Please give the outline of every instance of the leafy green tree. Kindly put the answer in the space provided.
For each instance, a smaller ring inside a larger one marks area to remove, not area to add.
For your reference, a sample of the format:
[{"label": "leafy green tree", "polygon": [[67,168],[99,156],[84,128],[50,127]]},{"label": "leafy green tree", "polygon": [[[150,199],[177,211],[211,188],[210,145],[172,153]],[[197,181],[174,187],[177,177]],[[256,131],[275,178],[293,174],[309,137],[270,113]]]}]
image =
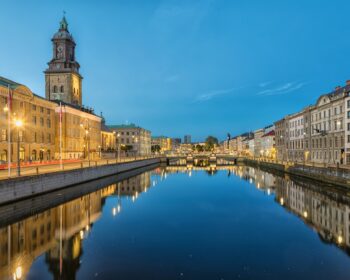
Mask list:
[{"label": "leafy green tree", "polygon": [[161,149],[162,148],[158,145],[155,145],[151,146],[151,152],[154,153],[159,153]]},{"label": "leafy green tree", "polygon": [[203,146],[198,144],[195,146],[196,151],[199,152],[203,152],[204,150]]},{"label": "leafy green tree", "polygon": [[211,151],[215,148],[214,147],[218,145],[218,139],[216,137],[212,136],[208,136],[205,141],[205,150],[207,151]]},{"label": "leafy green tree", "polygon": [[127,152],[132,150],[133,148],[133,146],[131,145],[122,145],[121,148],[121,150]]}]

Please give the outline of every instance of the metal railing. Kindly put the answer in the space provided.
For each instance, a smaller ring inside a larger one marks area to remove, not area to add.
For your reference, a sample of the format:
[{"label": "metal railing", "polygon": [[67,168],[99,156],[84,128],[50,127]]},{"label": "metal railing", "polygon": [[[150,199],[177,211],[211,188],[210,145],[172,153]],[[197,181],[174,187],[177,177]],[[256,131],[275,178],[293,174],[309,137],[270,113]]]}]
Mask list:
[{"label": "metal railing", "polygon": [[[70,170],[78,169],[83,168],[100,166],[113,164],[129,162],[148,159],[157,158],[157,156],[150,156],[125,157],[118,159],[104,159],[92,160],[88,161],[88,160],[69,162],[64,162],[62,165],[62,169],[60,164],[55,161],[54,163],[41,164],[39,165],[35,163],[29,164],[28,163],[21,165],[21,176],[19,177],[37,175]],[[8,173],[8,169],[0,169],[0,180],[9,179]],[[12,165],[11,174],[10,178],[18,177],[16,173],[17,165]]]}]

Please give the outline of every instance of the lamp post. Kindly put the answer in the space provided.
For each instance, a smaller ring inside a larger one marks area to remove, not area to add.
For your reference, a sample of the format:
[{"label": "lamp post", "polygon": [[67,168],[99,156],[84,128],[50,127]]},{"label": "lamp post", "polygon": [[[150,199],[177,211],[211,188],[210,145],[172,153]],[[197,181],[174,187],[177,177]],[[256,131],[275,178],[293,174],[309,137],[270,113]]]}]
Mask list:
[{"label": "lamp post", "polygon": [[120,133],[117,133],[116,136],[117,150],[117,160],[119,163],[120,159],[120,138],[119,140],[120,136]]},{"label": "lamp post", "polygon": [[9,99],[8,102],[4,108],[4,113],[7,113],[8,128],[7,135],[8,149],[7,153],[8,171],[8,176],[10,179],[11,175],[11,114],[9,104]]},{"label": "lamp post", "polygon": [[136,160],[137,156],[139,153],[138,138],[133,135],[132,137],[133,139],[133,143],[136,143],[135,160]]},{"label": "lamp post", "polygon": [[22,120],[18,119],[15,121],[15,125],[17,128],[17,176],[20,176],[20,129],[23,125],[23,124]]},{"label": "lamp post", "polygon": [[90,138],[89,134],[91,129],[88,120],[87,120],[86,124],[81,123],[80,125],[81,127],[84,131],[85,144],[84,146],[86,147],[86,151],[85,158],[86,156],[90,164]]}]

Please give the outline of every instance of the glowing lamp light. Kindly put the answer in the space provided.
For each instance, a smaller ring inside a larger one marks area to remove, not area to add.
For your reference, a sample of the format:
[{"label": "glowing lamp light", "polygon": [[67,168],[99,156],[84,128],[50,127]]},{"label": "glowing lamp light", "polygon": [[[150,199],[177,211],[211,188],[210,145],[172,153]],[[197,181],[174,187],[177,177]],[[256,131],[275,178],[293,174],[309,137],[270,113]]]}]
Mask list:
[{"label": "glowing lamp light", "polygon": [[22,120],[18,119],[15,121],[15,126],[18,127],[22,127],[23,125],[23,124]]},{"label": "glowing lamp light", "polygon": [[308,215],[307,211],[305,211],[304,210],[303,215],[306,219],[308,216]]},{"label": "glowing lamp light", "polygon": [[339,235],[337,239],[339,245],[340,244],[343,242],[343,237]]},{"label": "glowing lamp light", "polygon": [[280,204],[283,205],[284,205],[284,198],[280,198]]},{"label": "glowing lamp light", "polygon": [[21,279],[22,277],[22,267],[20,266],[18,266],[15,271],[14,276],[15,279]]}]

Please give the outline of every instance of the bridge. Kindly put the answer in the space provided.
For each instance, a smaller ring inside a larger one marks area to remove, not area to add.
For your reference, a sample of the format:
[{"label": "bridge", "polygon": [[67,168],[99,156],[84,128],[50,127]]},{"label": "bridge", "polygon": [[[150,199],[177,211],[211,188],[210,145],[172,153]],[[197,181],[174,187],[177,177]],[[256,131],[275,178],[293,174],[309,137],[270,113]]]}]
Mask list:
[{"label": "bridge", "polygon": [[170,166],[186,166],[190,165],[195,166],[208,166],[214,164],[218,166],[223,165],[236,165],[239,158],[236,156],[231,155],[227,154],[223,154],[207,153],[208,154],[203,153],[200,153],[196,154],[189,154],[171,155],[167,155],[167,164]]}]

